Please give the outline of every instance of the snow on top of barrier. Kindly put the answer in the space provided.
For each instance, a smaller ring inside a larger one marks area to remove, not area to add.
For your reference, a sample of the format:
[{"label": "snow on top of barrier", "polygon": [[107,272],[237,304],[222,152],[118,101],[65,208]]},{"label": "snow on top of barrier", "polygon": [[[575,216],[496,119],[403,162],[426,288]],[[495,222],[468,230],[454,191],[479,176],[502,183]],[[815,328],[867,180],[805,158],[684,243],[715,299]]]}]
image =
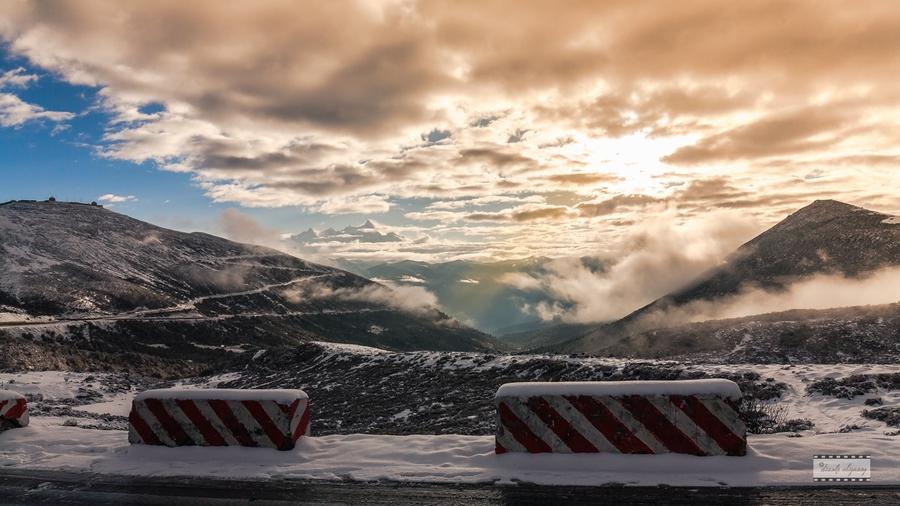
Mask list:
[{"label": "snow on top of barrier", "polygon": [[23,395],[17,392],[5,390],[0,390],[0,401],[23,399],[25,398]]},{"label": "snow on top of barrier", "polygon": [[267,401],[275,401],[282,404],[288,404],[298,399],[308,399],[307,394],[301,390],[294,389],[194,389],[172,388],[174,389],[160,389],[144,391],[136,395],[134,400],[139,401],[149,399],[178,399],[242,401],[246,400]]},{"label": "snow on top of barrier", "polygon": [[717,395],[736,400],[742,396],[737,384],[729,380],[721,379],[700,379],[698,380],[652,381],[615,381],[593,382],[528,382],[503,384],[497,391],[496,397],[525,397],[547,395],[575,395],[608,396],[616,397],[630,395]]}]

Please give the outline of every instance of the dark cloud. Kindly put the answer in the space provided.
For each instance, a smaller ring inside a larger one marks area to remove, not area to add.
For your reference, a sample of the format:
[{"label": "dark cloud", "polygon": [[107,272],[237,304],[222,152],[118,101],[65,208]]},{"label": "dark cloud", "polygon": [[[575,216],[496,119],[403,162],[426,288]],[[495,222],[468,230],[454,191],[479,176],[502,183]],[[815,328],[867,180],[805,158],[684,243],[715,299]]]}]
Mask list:
[{"label": "dark cloud", "polygon": [[551,181],[562,183],[570,183],[582,185],[585,184],[607,183],[618,182],[622,180],[621,177],[609,174],[599,173],[569,173],[567,174],[559,174],[551,175],[546,178]]},{"label": "dark cloud", "polygon": [[635,208],[666,201],[653,196],[637,194],[619,195],[599,202],[589,202],[578,204],[576,207],[582,216],[589,217],[594,217],[608,215],[618,211],[623,208]]},{"label": "dark cloud", "polygon": [[520,222],[539,221],[544,220],[551,221],[565,218],[570,215],[570,208],[563,206],[549,206],[537,207],[535,206],[522,209],[520,208],[500,212],[480,213],[471,213],[466,215],[465,219],[472,221],[496,221],[501,222],[505,221]]},{"label": "dark cloud", "polygon": [[836,109],[815,107],[801,109],[789,112],[765,117],[755,122],[737,127],[702,138],[697,143],[680,148],[662,160],[675,164],[694,164],[766,157],[777,155],[801,153],[813,150],[827,148],[838,141],[837,133],[842,132],[850,120],[844,112]]},{"label": "dark cloud", "polygon": [[509,169],[516,169],[520,171],[538,167],[536,161],[529,157],[501,147],[478,147],[476,148],[463,149],[459,151],[459,158],[462,163],[471,163],[487,165],[490,168],[495,168],[500,170]]}]

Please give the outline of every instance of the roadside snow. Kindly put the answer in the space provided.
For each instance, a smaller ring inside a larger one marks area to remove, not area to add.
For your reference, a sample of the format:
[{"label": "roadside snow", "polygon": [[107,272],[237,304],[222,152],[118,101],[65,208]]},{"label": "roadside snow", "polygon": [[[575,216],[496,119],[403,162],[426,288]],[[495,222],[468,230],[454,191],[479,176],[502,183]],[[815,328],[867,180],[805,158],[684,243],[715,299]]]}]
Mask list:
[{"label": "roadside snow", "polygon": [[121,431],[98,431],[72,427],[48,426],[37,420],[31,427],[11,430],[0,435],[0,465],[24,469],[58,470],[144,476],[209,476],[252,479],[385,480],[412,482],[491,483],[506,484],[521,482],[552,485],[600,485],[604,484],[706,486],[811,485],[812,455],[849,453],[872,455],[872,484],[900,484],[900,443],[895,438],[865,434],[824,434],[798,438],[775,435],[750,437],[750,449],[746,457],[699,457],[684,455],[628,455],[494,454],[494,438],[487,436],[431,435],[410,436],[350,435],[302,438],[294,451],[282,452],[268,449],[197,447],[169,448],[127,444],[127,434]]},{"label": "roadside snow", "polygon": [[[617,483],[630,485],[739,486],[768,485],[810,485],[813,454],[871,454],[873,484],[900,484],[900,437],[886,435],[894,430],[882,422],[861,417],[866,397],[882,397],[885,406],[900,405],[900,391],[879,391],[849,400],[819,395],[806,396],[806,385],[820,378],[900,371],[900,364],[747,365],[710,365],[704,369],[711,374],[753,371],[789,385],[778,405],[785,406],[789,418],[810,418],[816,427],[791,436],[784,434],[750,436],[748,457],[697,457],[682,455],[493,455],[493,436],[433,435],[393,436],[360,434],[302,438],[298,448],[289,452],[241,448],[170,448],[129,446],[124,430],[94,430],[63,425],[78,414],[32,416],[30,427],[10,430],[0,434],[0,465],[24,469],[64,470],[131,475],[180,476],[218,476],[252,479],[394,480],[412,482],[466,482],[595,485]],[[87,388],[99,395],[88,403],[73,406],[78,412],[127,416],[135,391],[99,389],[110,376],[104,373],[30,372],[26,373],[0,373],[0,388],[43,397],[43,401],[73,399]],[[241,373],[228,373],[196,383],[184,382],[177,385],[179,389],[208,388],[236,378]],[[391,418],[399,424],[415,414],[401,405]],[[450,367],[474,360],[459,354]],[[357,347],[361,353],[386,353],[372,348]],[[836,431],[853,424],[859,428],[843,434]],[[493,360],[520,360],[516,356]]]},{"label": "roadside snow", "polygon": [[262,400],[275,401],[282,404],[288,404],[298,399],[308,399],[307,394],[301,390],[291,389],[271,389],[267,390],[259,389],[224,389],[170,388],[144,391],[134,396],[134,400],[161,399],[203,400],[214,399],[240,401],[247,400]]},{"label": "roadside snow", "polygon": [[360,355],[375,355],[379,354],[390,353],[389,351],[377,348],[352,344],[315,341],[313,343],[320,346],[325,349],[336,352],[347,352]]},{"label": "roadside snow", "polygon": [[24,399],[24,396],[20,393],[8,390],[0,390],[0,401],[8,401],[13,400]]},{"label": "roadside snow", "polygon": [[647,395],[721,395],[734,400],[740,399],[741,393],[737,384],[731,381],[722,379],[701,379],[699,380],[664,381],[616,381],[594,382],[532,382],[508,383],[501,386],[496,393],[496,397],[525,397],[547,395],[585,395],[608,396]]},{"label": "roadside snow", "polygon": [[0,389],[12,390],[24,394],[42,395],[44,399],[67,399],[75,397],[79,388],[89,381],[85,379],[97,375],[89,373],[76,373],[60,371],[38,371],[40,372],[17,373],[0,373]]},{"label": "roadside snow", "polygon": [[391,421],[406,421],[413,412],[407,408],[391,416]]}]

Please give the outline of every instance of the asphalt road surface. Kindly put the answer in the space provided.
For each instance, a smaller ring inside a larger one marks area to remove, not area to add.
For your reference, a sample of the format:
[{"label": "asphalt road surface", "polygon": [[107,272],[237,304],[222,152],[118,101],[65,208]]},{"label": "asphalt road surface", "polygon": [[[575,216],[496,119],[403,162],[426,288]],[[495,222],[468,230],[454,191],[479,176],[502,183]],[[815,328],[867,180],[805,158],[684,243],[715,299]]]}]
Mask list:
[{"label": "asphalt road surface", "polygon": [[356,505],[365,504],[401,506],[427,504],[470,505],[615,504],[669,504],[684,505],[707,504],[750,505],[822,505],[864,504],[868,506],[900,504],[900,487],[857,486],[837,487],[773,488],[593,487],[555,487],[524,485],[492,486],[340,482],[266,481],[219,480],[182,478],[144,478],[76,473],[2,469],[0,473],[0,504],[105,505],[137,504],[154,505],[236,505],[243,504],[266,505]]}]

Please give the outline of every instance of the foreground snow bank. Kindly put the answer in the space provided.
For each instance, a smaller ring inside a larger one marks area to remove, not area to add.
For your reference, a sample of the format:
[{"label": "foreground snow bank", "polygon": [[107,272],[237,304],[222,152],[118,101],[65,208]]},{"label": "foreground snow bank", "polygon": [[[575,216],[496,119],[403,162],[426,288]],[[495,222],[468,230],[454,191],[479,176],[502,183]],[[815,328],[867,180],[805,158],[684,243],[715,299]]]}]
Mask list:
[{"label": "foreground snow bank", "polygon": [[167,447],[129,446],[122,431],[98,431],[41,424],[0,434],[0,465],[23,469],[59,470],[146,476],[208,476],[253,479],[376,480],[416,482],[491,483],[506,484],[520,482],[553,485],[600,485],[604,484],[710,486],[813,485],[811,474],[813,454],[872,454],[872,484],[900,484],[900,445],[895,438],[865,434],[822,434],[793,439],[784,435],[752,436],[747,457],[697,457],[686,455],[542,454],[494,454],[494,438],[490,436],[428,435],[411,436],[349,435],[302,438],[294,450],[285,452],[235,447]]}]

